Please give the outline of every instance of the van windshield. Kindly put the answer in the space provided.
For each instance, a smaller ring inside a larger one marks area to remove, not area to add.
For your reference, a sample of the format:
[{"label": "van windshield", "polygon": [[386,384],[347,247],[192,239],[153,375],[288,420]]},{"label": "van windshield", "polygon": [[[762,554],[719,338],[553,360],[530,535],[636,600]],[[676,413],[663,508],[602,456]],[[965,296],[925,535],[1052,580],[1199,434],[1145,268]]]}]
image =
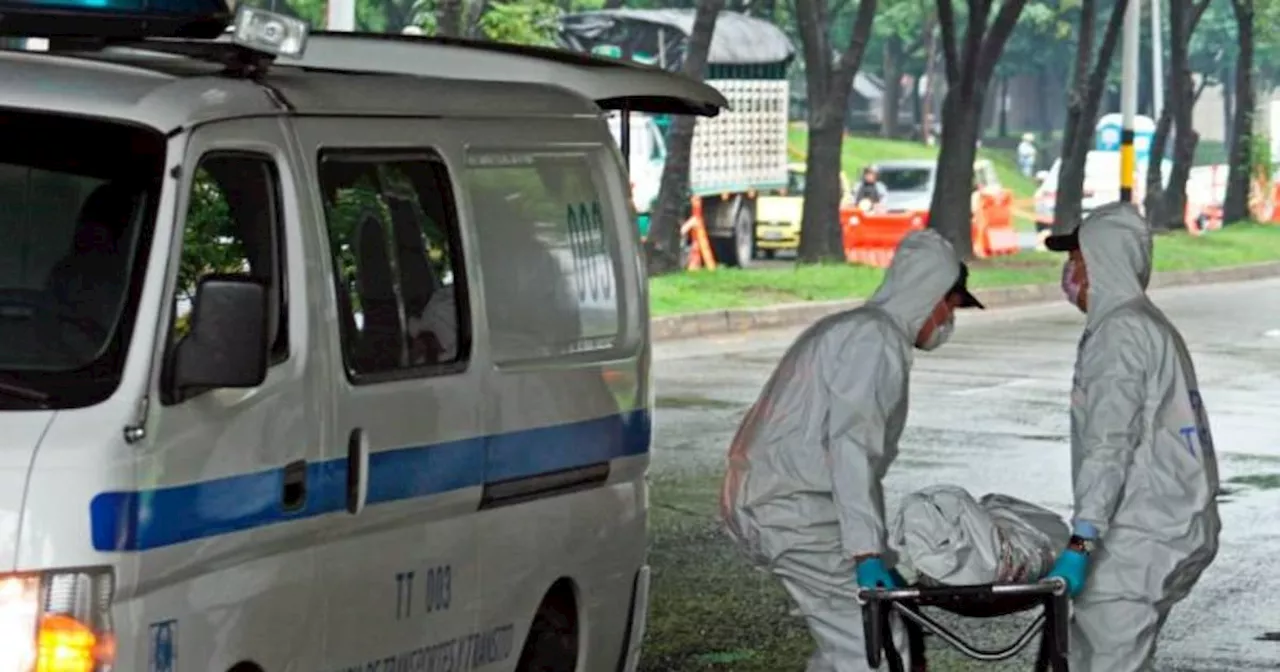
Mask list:
[{"label": "van windshield", "polygon": [[19,399],[51,407],[86,406],[110,395],[118,382],[141,281],[163,169],[164,143],[160,134],[116,123],[55,115],[0,111],[0,191],[0,317],[0,408],[14,407]]}]

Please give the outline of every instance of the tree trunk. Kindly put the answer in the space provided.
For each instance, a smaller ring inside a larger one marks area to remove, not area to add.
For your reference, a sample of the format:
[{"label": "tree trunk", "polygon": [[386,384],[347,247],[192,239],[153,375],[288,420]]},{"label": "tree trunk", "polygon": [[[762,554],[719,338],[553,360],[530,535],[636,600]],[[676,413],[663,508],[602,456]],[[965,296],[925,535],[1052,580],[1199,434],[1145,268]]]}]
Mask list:
[{"label": "tree trunk", "polygon": [[806,180],[798,258],[801,263],[844,260],[843,239],[839,218],[839,203],[842,197],[839,177],[842,140],[850,90],[867,45],[877,4],[876,0],[861,0],[847,47],[836,63],[832,64],[825,0],[796,0],[796,18],[804,52],[809,106],[808,111],[809,126]]},{"label": "tree trunk", "polygon": [[[1211,0],[1197,0],[1193,4],[1182,0],[1169,0],[1170,44],[1170,63],[1165,100],[1166,109],[1160,120],[1149,164],[1146,202],[1147,216],[1153,231],[1173,230],[1183,228],[1186,204],[1186,186],[1199,137],[1192,125],[1194,104],[1203,86],[1196,90],[1191,72],[1188,53],[1191,35],[1203,16]],[[1162,186],[1161,164],[1170,129],[1174,132],[1173,162],[1167,187]]]},{"label": "tree trunk", "polygon": [[925,71],[925,86],[922,103],[921,132],[921,140],[927,145],[931,145],[933,140],[932,134],[934,97],[934,93],[936,89],[937,65],[938,58],[937,53],[938,37],[936,33],[936,26],[930,23]]},{"label": "tree trunk", "polygon": [[936,180],[930,207],[929,227],[936,230],[951,242],[958,257],[964,261],[973,257],[972,224],[972,195],[974,191],[974,175],[973,168],[977,152],[976,142],[982,126],[982,101],[984,91],[975,91],[975,95],[966,96],[962,87],[949,88],[943,100],[943,120]]},{"label": "tree trunk", "polygon": [[1254,0],[1233,0],[1232,4],[1237,26],[1239,52],[1235,68],[1235,112],[1230,144],[1230,155],[1228,181],[1224,204],[1224,225],[1247,219],[1249,214],[1248,205],[1252,162],[1250,154],[1253,132],[1253,118],[1256,106],[1252,73],[1254,56],[1254,36],[1253,32]]},{"label": "tree trunk", "polygon": [[903,45],[901,39],[896,36],[892,36],[885,40],[883,51],[883,57],[884,61],[883,72],[884,87],[882,101],[882,108],[881,135],[886,138],[892,138],[896,136],[897,130],[897,122],[901,97],[901,62]]},{"label": "tree trunk", "polygon": [[[915,127],[923,128],[926,118],[924,107],[923,96],[921,90],[921,85],[925,73],[920,73],[913,77],[912,93],[911,97],[912,111],[912,122]],[[923,133],[920,138],[923,140]]]},{"label": "tree trunk", "polygon": [[[693,135],[696,118],[689,116],[678,116],[673,121],[667,146],[668,154],[660,184],[659,195],[650,224],[650,232],[646,242],[648,268],[651,276],[680,270],[681,244],[680,229],[689,199],[689,175]],[[702,80],[706,69],[708,53],[718,16],[726,0],[699,0],[681,71],[686,76]]]},{"label": "tree trunk", "polygon": [[937,180],[930,204],[929,226],[949,240],[962,261],[973,257],[971,222],[972,218],[973,172],[978,135],[981,130],[983,106],[994,70],[1006,43],[1027,0],[1004,0],[989,27],[988,22],[991,6],[990,0],[971,0],[962,53],[957,45],[955,12],[951,0],[936,0],[948,89],[944,101],[942,143],[937,165]]},{"label": "tree trunk", "polygon": [[447,37],[457,37],[461,35],[463,10],[463,0],[437,0],[436,9],[436,26],[435,35]]},{"label": "tree trunk", "polygon": [[475,39],[484,37],[481,25],[481,21],[484,15],[488,10],[490,0],[472,0],[464,3],[464,10],[465,18],[463,22],[463,36]]},{"label": "tree trunk", "polygon": [[1009,95],[1009,77],[1006,76],[1001,79],[1001,91],[999,99],[999,108],[998,137],[1003,138],[1008,138],[1008,117]]},{"label": "tree trunk", "polygon": [[1229,144],[1233,137],[1234,99],[1234,84],[1230,67],[1224,63],[1219,74],[1219,80],[1221,84],[1223,112],[1223,136]]},{"label": "tree trunk", "polygon": [[1086,162],[1094,127],[1096,123],[1107,76],[1112,64],[1120,36],[1129,0],[1117,0],[1104,30],[1096,61],[1092,57],[1094,38],[1095,0],[1083,0],[1079,33],[1079,45],[1068,101],[1062,153],[1062,161],[1055,201],[1054,230],[1060,232],[1072,231],[1079,225],[1082,217],[1083,186]]},{"label": "tree trunk", "polygon": [[1052,73],[1047,66],[1041,66],[1038,71],[1036,81],[1038,93],[1037,100],[1038,115],[1040,124],[1039,131],[1042,138],[1049,138],[1055,130],[1049,102],[1053,83],[1051,79]]},{"label": "tree trunk", "polygon": [[1158,121],[1152,143],[1149,160],[1144,208],[1147,219],[1152,224],[1165,221],[1165,209],[1163,185],[1163,164],[1169,145],[1169,137],[1172,131],[1173,120],[1172,106],[1167,99]]}]

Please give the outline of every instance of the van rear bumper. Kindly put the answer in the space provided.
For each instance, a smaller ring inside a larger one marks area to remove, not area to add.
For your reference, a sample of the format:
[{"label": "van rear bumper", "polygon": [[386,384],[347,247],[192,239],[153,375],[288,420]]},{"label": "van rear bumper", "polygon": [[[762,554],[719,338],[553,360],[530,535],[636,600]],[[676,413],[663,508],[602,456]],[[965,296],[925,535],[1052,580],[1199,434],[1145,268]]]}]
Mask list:
[{"label": "van rear bumper", "polygon": [[644,565],[638,571],[634,580],[630,611],[626,633],[622,648],[622,653],[618,666],[618,672],[634,672],[638,669],[641,651],[647,623],[647,613],[649,597],[650,575],[650,566]]}]

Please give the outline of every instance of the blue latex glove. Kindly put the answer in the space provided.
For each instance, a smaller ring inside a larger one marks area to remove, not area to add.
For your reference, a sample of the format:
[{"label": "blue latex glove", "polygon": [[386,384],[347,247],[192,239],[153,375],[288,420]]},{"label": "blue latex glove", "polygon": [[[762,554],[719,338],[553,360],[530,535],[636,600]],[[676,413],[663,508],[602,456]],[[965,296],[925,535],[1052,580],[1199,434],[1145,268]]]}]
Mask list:
[{"label": "blue latex glove", "polygon": [[856,567],[856,579],[859,586],[864,589],[871,590],[878,587],[890,589],[901,587],[900,585],[884,565],[881,559],[877,557],[870,557],[858,563]]},{"label": "blue latex glove", "polygon": [[1068,595],[1074,597],[1078,595],[1084,587],[1088,568],[1088,555],[1075,550],[1069,549],[1063,551],[1046,577],[1047,579],[1060,578],[1066,583]]}]

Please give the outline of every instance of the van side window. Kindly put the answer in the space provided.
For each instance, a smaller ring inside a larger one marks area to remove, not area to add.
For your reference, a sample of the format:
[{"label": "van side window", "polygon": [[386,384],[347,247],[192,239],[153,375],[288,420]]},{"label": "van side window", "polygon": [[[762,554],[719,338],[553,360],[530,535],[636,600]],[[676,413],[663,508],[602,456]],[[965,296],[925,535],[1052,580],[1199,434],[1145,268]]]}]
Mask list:
[{"label": "van side window", "polygon": [[618,295],[619,281],[617,227],[613,209],[594,179],[592,154],[582,151],[563,152],[524,152],[474,153],[469,156],[466,182],[474,215],[482,263],[485,269],[485,302],[493,355],[497,361],[524,360],[612,350],[619,346],[622,303]]},{"label": "van side window", "polygon": [[287,284],[279,179],[273,159],[234,151],[204,155],[197,167],[190,193],[175,295],[173,342],[186,334],[199,280],[206,275],[216,273],[245,273],[262,280],[272,289],[269,332],[272,364],[284,361],[289,355]]},{"label": "van side window", "polygon": [[339,305],[341,339],[347,371],[354,382],[366,382],[369,375],[397,372],[392,378],[462,371],[470,355],[470,324],[457,220],[446,166],[438,156],[425,152],[397,156],[331,151],[321,153],[319,170]]}]

